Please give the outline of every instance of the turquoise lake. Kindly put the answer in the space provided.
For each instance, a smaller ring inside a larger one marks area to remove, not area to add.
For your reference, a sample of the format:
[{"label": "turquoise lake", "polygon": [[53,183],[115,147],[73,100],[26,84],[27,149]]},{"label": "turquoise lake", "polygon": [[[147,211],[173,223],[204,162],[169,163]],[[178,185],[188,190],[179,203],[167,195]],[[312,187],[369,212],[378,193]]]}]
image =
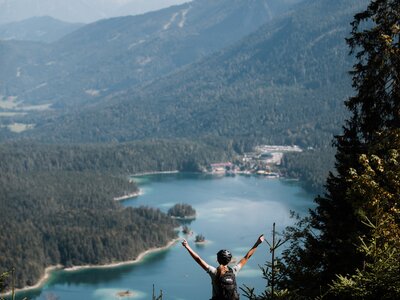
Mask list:
[{"label": "turquoise lake", "polygon": [[[297,182],[278,179],[269,179],[253,176],[214,176],[210,175],[177,173],[178,174],[164,174],[135,177],[143,193],[140,197],[121,202],[125,206],[149,206],[159,208],[165,212],[176,203],[188,203],[197,210],[197,218],[188,225],[195,234],[186,237],[194,250],[211,265],[216,266],[216,253],[221,249],[229,249],[235,258],[240,259],[252,246],[260,234],[264,233],[267,239],[271,241],[272,225],[275,221],[278,232],[294,222],[290,217],[290,210],[305,214],[313,205],[313,195],[307,194]],[[168,249],[150,254],[138,263],[111,268],[89,269],[74,271],[56,271],[51,274],[50,278],[42,288],[32,291],[17,294],[17,300],[24,298],[50,300],[78,300],[151,299],[153,283],[157,292],[163,290],[163,300],[201,300],[210,299],[211,293],[210,278],[192,259],[179,242]],[[248,285],[255,288],[256,292],[261,292],[265,285],[259,265],[263,265],[271,258],[268,245],[265,243],[260,245],[254,255],[238,275],[238,286]],[[203,234],[209,242],[204,245],[195,245],[193,241],[196,234]],[[130,297],[119,297],[118,292],[130,290],[134,294]]]}]

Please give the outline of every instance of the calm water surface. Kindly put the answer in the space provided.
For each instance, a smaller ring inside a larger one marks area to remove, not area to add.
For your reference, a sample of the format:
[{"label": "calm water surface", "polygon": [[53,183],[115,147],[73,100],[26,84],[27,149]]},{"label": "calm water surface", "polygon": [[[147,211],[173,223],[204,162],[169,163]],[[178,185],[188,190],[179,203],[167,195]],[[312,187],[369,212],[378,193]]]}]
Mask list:
[{"label": "calm water surface", "polygon": [[[143,193],[140,197],[124,201],[124,206],[149,206],[159,208],[165,212],[176,203],[189,203],[197,210],[197,218],[189,226],[195,233],[187,238],[192,246],[209,264],[216,265],[216,252],[221,249],[230,249],[234,256],[240,259],[254,243],[260,233],[265,233],[268,240],[271,240],[272,223],[276,222],[278,231],[294,222],[290,217],[290,209],[303,214],[313,205],[312,196],[304,192],[296,182],[247,176],[221,177],[197,174],[163,174],[143,176],[136,178]],[[192,259],[179,242],[169,249],[147,255],[140,263],[105,269],[90,269],[70,272],[60,271],[52,273],[50,279],[41,289],[17,295],[17,300],[22,298],[52,300],[76,300],[151,299],[153,283],[157,291],[162,290],[165,299],[205,300],[210,298],[211,291],[210,278]],[[265,242],[258,249],[247,265],[241,271],[237,279],[239,287],[245,284],[256,288],[260,293],[265,285],[259,265],[264,265],[265,261],[270,259],[269,250]],[[203,234],[209,242],[204,245],[195,245],[193,241],[195,234]],[[116,293],[127,290],[132,291],[135,296],[121,298]]]}]

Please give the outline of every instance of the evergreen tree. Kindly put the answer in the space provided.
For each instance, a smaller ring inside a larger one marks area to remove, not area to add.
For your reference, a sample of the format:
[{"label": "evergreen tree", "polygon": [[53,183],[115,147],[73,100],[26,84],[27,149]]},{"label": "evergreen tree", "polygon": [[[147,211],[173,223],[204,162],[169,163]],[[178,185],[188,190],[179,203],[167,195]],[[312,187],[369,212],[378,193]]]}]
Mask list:
[{"label": "evergreen tree", "polygon": [[361,172],[350,171],[348,179],[352,187],[349,192],[349,196],[353,199],[359,209],[359,214],[365,226],[372,232],[370,236],[360,237],[361,243],[358,250],[365,256],[364,265],[351,276],[339,276],[331,288],[331,293],[342,299],[400,299],[400,203],[399,199],[400,191],[400,130],[397,129],[382,137],[381,142],[372,147],[372,155],[360,155],[360,162],[363,166]]},{"label": "evergreen tree", "polygon": [[[393,140],[392,132],[400,127],[400,43],[399,39],[400,29],[400,0],[373,0],[364,12],[355,15],[351,35],[347,41],[357,60],[352,72],[353,78],[353,87],[357,93],[345,103],[351,114],[344,127],[343,134],[336,137],[335,144],[337,148],[336,161],[336,174],[331,173],[327,180],[325,196],[316,198],[317,208],[311,212],[307,222],[303,221],[303,226],[291,230],[293,239],[291,246],[285,253],[286,267],[286,279],[281,283],[282,287],[297,291],[298,294],[307,297],[315,297],[326,292],[330,283],[339,275],[354,274],[356,270],[361,270],[368,253],[358,251],[359,238],[364,236],[364,241],[371,241],[379,230],[366,226],[362,223],[368,215],[365,211],[366,207],[373,207],[374,198],[370,198],[363,195],[353,196],[354,182],[350,179],[352,174],[363,174],[366,166],[361,157],[375,157],[376,147],[382,140],[383,136]],[[385,149],[389,151],[399,151],[397,143]],[[394,190],[393,195],[398,202],[399,193]],[[390,188],[382,177],[383,188]],[[399,221],[398,216],[392,221],[398,225]],[[396,177],[395,182],[398,184],[400,178]]]}]

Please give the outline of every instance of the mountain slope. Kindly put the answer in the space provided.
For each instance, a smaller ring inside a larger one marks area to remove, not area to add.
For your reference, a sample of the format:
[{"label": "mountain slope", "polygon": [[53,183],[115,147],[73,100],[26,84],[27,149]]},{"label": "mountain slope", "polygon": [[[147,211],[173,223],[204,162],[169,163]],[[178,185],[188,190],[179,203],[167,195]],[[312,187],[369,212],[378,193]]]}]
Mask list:
[{"label": "mountain slope", "polygon": [[[4,82],[4,86],[0,86],[0,94],[7,96],[17,96],[20,101],[31,103],[56,103],[57,107],[74,106],[79,103],[96,102],[99,96],[130,87],[154,79],[171,72],[184,65],[200,59],[211,53],[229,45],[255,30],[273,16],[275,12],[271,7],[279,11],[283,10],[282,4],[273,6],[278,0],[198,0],[190,3],[138,16],[122,17],[100,21],[83,27],[48,47],[49,56],[31,57],[32,64],[15,65],[30,79],[22,82],[0,71],[0,81]],[[5,55],[10,56],[12,61],[13,52]]]},{"label": "mountain slope", "polygon": [[37,16],[42,16],[47,15],[64,21],[75,22],[86,22],[86,20],[92,20],[107,17],[98,6],[89,3],[91,1],[83,0],[68,1],[58,0],[0,0],[0,15],[1,23],[6,23],[22,21],[22,20]]},{"label": "mountain slope", "polygon": [[299,143],[303,145],[316,145],[329,142],[333,134],[338,131],[345,115],[343,100],[351,94],[350,77],[345,74],[351,69],[352,59],[348,57],[348,51],[344,39],[348,33],[353,14],[366,6],[367,0],[337,0],[308,1],[301,5],[290,15],[268,24],[236,45],[149,85],[138,91],[130,89],[106,98],[102,105],[93,107],[74,115],[65,115],[53,122],[39,124],[32,134],[48,138],[51,132],[52,140],[77,141],[95,141],[126,140],[162,137],[191,137],[212,136],[255,137],[264,138],[274,142]]}]

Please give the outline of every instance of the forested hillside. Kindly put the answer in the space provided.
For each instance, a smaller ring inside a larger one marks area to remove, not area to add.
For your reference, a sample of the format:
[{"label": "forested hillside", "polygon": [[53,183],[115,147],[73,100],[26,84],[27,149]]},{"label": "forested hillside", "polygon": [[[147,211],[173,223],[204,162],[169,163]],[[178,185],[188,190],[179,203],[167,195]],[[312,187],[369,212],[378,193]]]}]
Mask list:
[{"label": "forested hillside", "polygon": [[366,0],[336,1],[307,1],[291,14],[266,25],[239,43],[182,70],[146,86],[140,90],[132,89],[105,98],[103,103],[73,114],[67,114],[57,118],[48,118],[27,134],[44,141],[50,136],[57,140],[82,142],[87,141],[133,140],[154,137],[197,137],[206,136],[251,137],[266,138],[275,142],[289,144],[294,143],[306,146],[315,146],[330,143],[334,133],[338,133],[346,114],[342,104],[344,99],[352,93],[347,74],[352,62],[347,55],[344,39],[348,31],[348,25],[355,11],[366,4]]},{"label": "forested hillside", "polygon": [[0,274],[14,267],[17,273],[17,286],[21,287],[34,284],[43,274],[44,268],[51,265],[60,264],[64,266],[107,263],[134,259],[141,252],[152,247],[162,246],[175,237],[174,229],[176,225],[169,217],[157,210],[149,208],[124,208],[112,198],[136,192],[137,186],[127,180],[126,176],[135,172],[178,170],[194,171],[210,162],[228,159],[229,153],[233,153],[232,146],[228,143],[215,146],[192,142],[175,140],[176,141],[151,141],[144,143],[63,146],[25,143],[5,144],[0,145],[0,237],[1,242]]},{"label": "forested hillside", "polygon": [[[124,84],[115,86],[116,90],[108,90],[103,93],[96,89],[89,89],[83,98],[77,97],[76,101],[89,101],[88,106],[74,105],[66,114],[62,104],[54,111],[37,112],[22,116],[17,115],[0,119],[3,124],[21,123],[36,124],[34,129],[15,135],[7,129],[0,129],[1,140],[28,137],[39,141],[55,143],[63,142],[94,143],[123,142],[153,138],[173,139],[178,137],[191,140],[201,138],[213,139],[216,143],[226,137],[249,147],[255,143],[286,144],[297,144],[303,147],[313,147],[317,150],[311,155],[323,155],[311,161],[321,161],[321,166],[314,163],[304,165],[305,158],[292,160],[288,165],[288,174],[297,175],[315,187],[320,187],[332,163],[332,156],[324,155],[334,135],[340,132],[342,123],[347,114],[341,103],[352,93],[347,71],[351,69],[352,59],[347,56],[348,51],[344,42],[353,14],[366,4],[367,0],[335,1],[320,0],[301,3],[291,12],[263,25],[260,29],[234,45],[151,83],[129,88]],[[141,29],[157,27],[172,13],[168,10],[154,13],[158,21],[140,24],[139,19],[129,17],[102,21],[88,26],[66,38],[58,44],[63,57],[74,60],[76,68],[104,67],[108,62],[114,71],[105,70],[107,76],[115,71],[118,76],[113,78],[118,81],[126,70],[131,76],[137,68],[129,68],[121,73],[112,57],[103,64],[97,63],[108,53],[126,50],[112,51],[117,44],[124,50],[126,41],[122,38],[107,42],[116,32],[140,40],[142,32],[133,28],[135,23]],[[144,51],[153,47],[158,41],[178,38],[178,33],[190,38],[196,27],[203,28],[203,19],[194,21],[188,16],[195,11],[193,6],[187,15],[187,26],[180,28],[177,19],[172,23],[167,35],[160,36],[151,43],[135,45]],[[223,28],[239,6],[233,6],[228,10],[211,10],[212,5],[202,10],[197,6],[197,17],[212,11],[214,20],[204,32],[211,32],[217,25]],[[21,46],[29,48],[29,44],[19,43],[7,43],[3,45],[17,53],[16,61],[30,61],[25,51],[17,51]],[[81,93],[59,75],[64,87],[58,86],[55,97],[65,97],[63,89]],[[68,79],[83,82],[87,80],[103,80],[102,72],[96,72],[96,76],[84,77],[83,73]],[[54,94],[46,85],[28,92],[38,95],[31,99],[42,99],[44,89]],[[198,42],[212,44],[217,36],[205,34]],[[10,73],[16,72],[12,68],[15,61],[5,61],[5,66]],[[35,52],[46,53],[41,44],[36,44]],[[272,11],[281,11],[285,7],[271,6]],[[217,23],[224,11],[225,22]],[[77,40],[80,46],[69,52]],[[35,62],[38,66],[43,65],[43,61]],[[92,53],[86,49],[99,49]],[[31,80],[21,75],[21,80]],[[81,57],[88,58],[88,65]],[[130,61],[128,53],[124,60]],[[163,55],[174,53],[168,50]],[[8,112],[18,112],[9,108]],[[67,96],[69,102],[74,98]],[[179,54],[176,59],[183,59]]]},{"label": "forested hillside", "polygon": [[[277,13],[265,4],[265,0],[250,1],[246,0],[221,0],[217,1],[200,0],[137,16],[128,16],[102,20],[85,26],[65,37],[49,45],[45,45],[43,53],[30,52],[27,48],[18,48],[18,44],[10,43],[16,50],[7,52],[8,42],[3,42],[4,50],[0,56],[10,64],[9,72],[0,69],[0,95],[18,97],[18,102],[29,103],[53,104],[53,108],[64,110],[68,107],[74,110],[78,104],[80,109],[84,104],[92,104],[108,94],[131,88],[141,83],[158,78],[173,71],[182,66],[191,63],[231,44],[255,30]],[[26,60],[15,60],[15,54],[20,52]],[[282,5],[278,5],[275,10],[282,11]]]},{"label": "forested hillside", "polygon": [[67,171],[90,171],[106,173],[130,175],[136,173],[152,171],[169,171],[173,170],[188,171],[199,171],[201,167],[206,167],[209,163],[214,162],[229,160],[241,146],[228,140],[223,140],[216,142],[196,142],[184,140],[155,140],[151,141],[114,144],[78,145],[48,145],[32,143],[6,143],[0,144],[0,170],[5,173],[21,174],[25,172]]},{"label": "forested hillside", "polygon": [[44,273],[44,268],[52,265],[61,264],[65,266],[93,264],[103,264],[134,259],[143,251],[149,248],[162,246],[175,237],[174,222],[164,214],[157,210],[149,208],[123,208],[112,199],[125,191],[133,191],[136,187],[125,180],[93,173],[59,172],[32,172],[25,175],[2,172],[0,176],[0,209],[0,236],[1,242],[0,273],[15,268],[17,276],[17,287],[35,284]]},{"label": "forested hillside", "polygon": [[309,149],[299,153],[286,153],[283,158],[281,167],[281,171],[285,177],[299,179],[302,186],[307,190],[316,195],[319,194],[324,194],[325,190],[326,179],[330,172],[334,172],[334,159],[335,149],[329,145],[323,147],[314,149]]}]

